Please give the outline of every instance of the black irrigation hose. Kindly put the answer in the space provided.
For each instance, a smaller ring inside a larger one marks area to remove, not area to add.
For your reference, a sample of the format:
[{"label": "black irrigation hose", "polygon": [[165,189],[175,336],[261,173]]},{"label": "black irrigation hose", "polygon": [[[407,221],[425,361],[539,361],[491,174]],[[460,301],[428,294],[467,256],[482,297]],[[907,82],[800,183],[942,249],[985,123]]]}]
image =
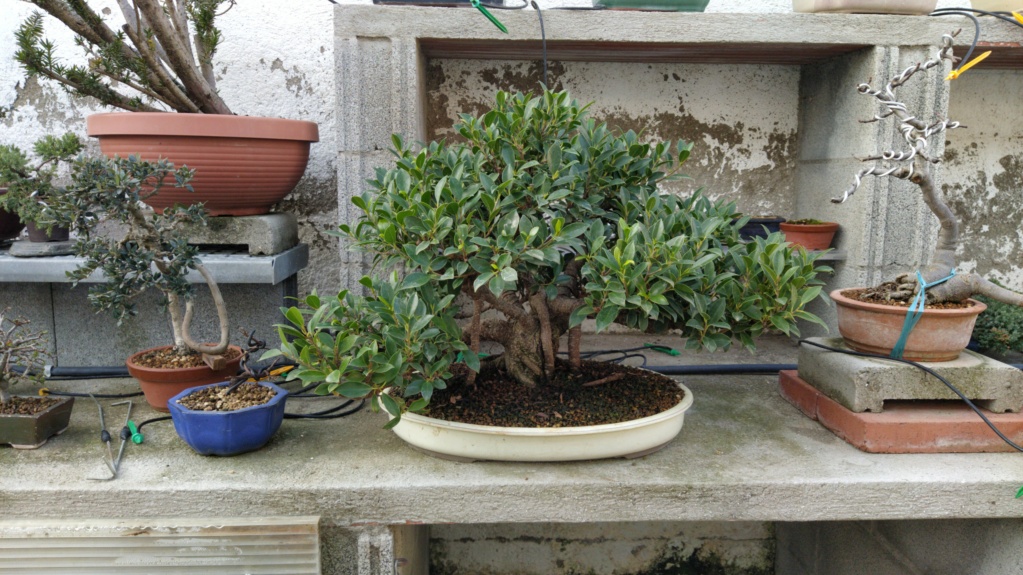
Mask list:
[{"label": "black irrigation hose", "polygon": [[143,421],[137,425],[136,430],[141,431],[144,426],[151,423],[170,420],[173,418],[170,416],[162,416]]},{"label": "black irrigation hose", "polygon": [[347,416],[355,413],[361,410],[365,404],[365,399],[361,399],[355,407],[350,410],[344,412],[336,413],[340,410],[352,404],[355,400],[349,400],[335,407],[323,411],[305,414],[300,414],[284,413],[284,419],[333,419]]},{"label": "black irrigation hose", "polygon": [[944,384],[969,406],[987,425],[994,432],[1007,444],[1017,451],[1023,452],[1023,446],[1018,445],[1001,432],[981,411],[978,407],[957,388],[936,372],[920,363],[904,359],[835,348],[803,339],[798,343],[809,345],[830,351],[854,356],[886,360],[910,365],[922,370],[936,378]]},{"label": "black irrigation hose", "polygon": [[101,399],[119,399],[135,397],[143,395],[143,391],[119,394],[106,394],[84,393],[65,392],[51,391],[47,389],[45,392],[48,395],[64,397],[91,397]]}]

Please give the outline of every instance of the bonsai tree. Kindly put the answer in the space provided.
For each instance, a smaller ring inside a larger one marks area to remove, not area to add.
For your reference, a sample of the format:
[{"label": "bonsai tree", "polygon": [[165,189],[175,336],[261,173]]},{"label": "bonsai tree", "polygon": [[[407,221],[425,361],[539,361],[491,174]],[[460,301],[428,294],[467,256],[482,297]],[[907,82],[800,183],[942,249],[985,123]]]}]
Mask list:
[{"label": "bonsai tree", "polygon": [[62,166],[67,167],[83,148],[81,140],[74,133],[67,133],[60,137],[46,136],[35,143],[34,152],[39,159],[34,164],[21,149],[13,145],[0,145],[0,184],[8,189],[7,193],[0,196],[0,208],[10,212],[16,212],[24,222],[31,222],[41,229],[51,230],[56,222],[56,213],[63,198],[63,189],[54,183]]},{"label": "bonsai tree", "polygon": [[[185,167],[175,169],[168,161],[148,162],[131,155],[127,158],[79,158],[74,165],[72,182],[58,219],[79,233],[74,250],[85,262],[68,275],[75,286],[99,269],[105,277],[105,281],[90,287],[89,300],[96,308],[113,312],[119,324],[127,317],[138,313],[133,299],[150,288],[160,291],[165,297],[172,324],[175,351],[181,355],[200,353],[215,356],[224,354],[229,342],[229,327],[226,306],[216,282],[197,257],[198,248],[187,243],[180,233],[181,226],[205,222],[205,212],[201,204],[168,208],[162,214],[146,210],[141,202],[157,194],[171,181],[175,187],[189,190],[193,172]],[[189,333],[193,314],[192,287],[185,277],[190,270],[195,270],[202,276],[211,292],[220,323],[220,341],[215,344],[203,344],[195,341]],[[127,231],[121,239],[97,233],[96,223],[102,219],[123,224]]]},{"label": "bonsai tree", "polygon": [[[940,159],[931,155],[928,148],[931,140],[949,130],[963,127],[957,122],[938,118],[928,121],[923,114],[911,112],[897,97],[895,89],[906,84],[915,74],[941,68],[944,59],[954,63],[959,60],[952,53],[954,35],[945,35],[942,39],[942,47],[935,58],[908,68],[878,90],[866,83],[858,85],[858,93],[877,98],[886,111],[881,115],[876,115],[870,122],[894,118],[906,144],[905,150],[890,150],[864,160],[873,164],[858,173],[852,186],[840,197],[831,202],[843,203],[856,192],[864,176],[893,177],[908,180],[918,187],[927,206],[938,219],[940,226],[937,244],[928,263],[918,271],[927,284],[953,276],[947,280],[926,290],[927,303],[961,302],[976,294],[980,294],[1000,302],[1015,306],[1023,306],[1023,295],[997,285],[975,273],[952,273],[958,266],[957,250],[959,246],[959,222],[935,186],[932,166],[940,163]],[[921,286],[914,270],[897,276],[893,281],[881,286],[877,291],[892,300],[908,300],[916,295]]]},{"label": "bonsai tree", "polygon": [[[477,355],[484,340],[502,344],[504,353],[483,359],[484,365],[505,370],[525,386],[543,385],[553,372],[560,337],[568,332],[569,363],[579,366],[581,323],[591,317],[600,331],[615,323],[646,331],[677,331],[689,349],[726,350],[734,340],[753,350],[754,338],[770,328],[796,335],[798,320],[821,322],[803,308],[821,293],[813,254],[787,246],[780,234],[742,244],[737,231],[749,218],[734,218],[735,204],[711,201],[698,192],[684,199],[658,188],[666,179],[682,177],[678,170],[690,153],[690,143],[644,143],[635,132],[618,133],[592,119],[566,92],[546,92],[536,97],[498,92],[495,107],[478,119],[464,114],[456,127],[460,143],[432,142],[418,150],[393,137],[395,165],[378,170],[367,191],[352,201],[363,213],[356,226],[341,225],[339,233],[372,255],[378,270],[403,269],[404,278],[364,279],[366,298],[343,293],[325,302],[314,296],[285,312],[290,324],[281,327],[282,347],[269,355],[283,354],[300,365],[290,376],[324,383],[319,390],[353,397],[379,393],[388,385],[399,389],[413,411],[426,407],[433,389],[442,387],[458,351],[474,372],[482,367]],[[381,397],[392,416],[402,407],[392,396]],[[461,324],[461,301],[469,308]]]},{"label": "bonsai tree", "polygon": [[[6,407],[12,404],[11,386],[22,381],[41,381],[42,375],[42,360],[46,355],[43,345],[44,333],[29,332],[26,327],[30,322],[26,319],[9,317],[9,308],[0,310],[0,406]],[[24,367],[26,371],[16,371],[14,366]]]},{"label": "bonsai tree", "polygon": [[23,23],[16,34],[18,49],[15,57],[29,75],[36,75],[56,81],[73,94],[94,97],[104,104],[130,111],[163,111],[167,109],[181,112],[231,114],[230,110],[217,93],[216,78],[212,61],[221,38],[214,20],[233,6],[236,0],[118,0],[124,23],[119,27],[111,27],[96,10],[97,2],[82,0],[28,0],[63,23],[77,35],[76,42],[85,52],[88,65],[67,65],[56,59],[54,42],[44,39],[43,14],[36,11]]}]

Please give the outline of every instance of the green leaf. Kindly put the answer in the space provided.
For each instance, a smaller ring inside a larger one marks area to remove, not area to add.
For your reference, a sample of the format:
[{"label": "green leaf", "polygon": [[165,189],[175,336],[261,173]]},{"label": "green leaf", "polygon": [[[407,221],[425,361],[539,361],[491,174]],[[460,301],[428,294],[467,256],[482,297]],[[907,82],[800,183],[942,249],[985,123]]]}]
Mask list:
[{"label": "green leaf", "polygon": [[304,321],[302,315],[300,311],[297,307],[291,307],[286,310],[285,315],[288,320],[297,327],[302,328],[305,326]]},{"label": "green leaf", "polygon": [[392,416],[399,416],[401,413],[401,409],[396,400],[391,395],[384,393],[378,396],[385,411]]},{"label": "green leaf", "polygon": [[416,289],[430,282],[430,277],[426,273],[420,272],[417,272],[410,274],[404,278],[398,290],[401,291],[412,289]]},{"label": "green leaf", "polygon": [[360,399],[365,397],[372,392],[373,388],[368,385],[358,382],[349,381],[342,384],[337,388],[337,392],[344,397],[352,399]]},{"label": "green leaf", "polygon": [[596,316],[596,329],[598,332],[602,331],[614,323],[619,313],[619,307],[612,305],[605,305]]}]

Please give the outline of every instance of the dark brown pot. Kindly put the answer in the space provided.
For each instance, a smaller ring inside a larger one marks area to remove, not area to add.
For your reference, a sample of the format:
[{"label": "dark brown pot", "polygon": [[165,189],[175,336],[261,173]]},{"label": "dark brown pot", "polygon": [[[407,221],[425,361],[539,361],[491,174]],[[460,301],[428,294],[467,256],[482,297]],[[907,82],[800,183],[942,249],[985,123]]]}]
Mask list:
[{"label": "dark brown pot", "polygon": [[[24,228],[25,226],[16,213],[8,212],[4,210],[0,210],[0,241],[10,240],[16,238]],[[0,195],[6,194],[7,189],[5,188],[0,188]]]},{"label": "dark brown pot", "polygon": [[68,426],[74,401],[74,397],[61,397],[56,404],[45,410],[34,415],[0,415],[0,444],[8,444],[15,448],[28,449],[34,449],[44,444],[51,437],[64,431]]},{"label": "dark brown pot", "polygon": [[34,222],[28,222],[26,226],[29,241],[42,243],[47,242],[51,242],[68,241],[70,236],[69,228],[63,227],[53,227],[49,233],[43,228],[38,228]]},{"label": "dark brown pot", "polygon": [[[969,342],[977,316],[988,307],[981,302],[970,298],[971,307],[959,309],[925,309],[919,321],[907,339],[903,357],[908,360],[933,362],[950,361],[956,359]],[[900,337],[908,309],[904,307],[884,305],[862,302],[843,296],[840,289],[830,292],[830,297],[836,304],[839,331],[848,346],[857,351],[882,355],[889,355]]]},{"label": "dark brown pot", "polygon": [[128,112],[91,115],[87,119],[88,134],[99,139],[101,151],[108,157],[138,155],[145,160],[167,159],[177,167],[188,166],[196,171],[191,183],[195,193],[166,187],[146,203],[159,212],[178,203],[186,205],[203,202],[210,215],[255,215],[268,213],[272,205],[280,200],[292,190],[304,173],[308,160],[310,143],[318,141],[318,128],[314,122],[270,118],[204,114]]},{"label": "dark brown pot", "polygon": [[235,359],[228,361],[226,366],[219,370],[213,370],[206,366],[192,368],[170,369],[145,367],[136,363],[137,359],[150,351],[170,348],[172,346],[164,346],[141,351],[131,356],[125,363],[131,376],[138,380],[147,401],[154,410],[168,412],[167,403],[168,399],[191,387],[226,381],[238,372],[241,358],[239,346],[229,346],[236,350],[240,353]]},{"label": "dark brown pot", "polygon": [[802,246],[808,250],[825,250],[830,247],[834,237],[839,228],[839,224],[835,223],[811,224],[795,224],[784,222],[779,227],[784,232],[786,241],[794,245]]}]

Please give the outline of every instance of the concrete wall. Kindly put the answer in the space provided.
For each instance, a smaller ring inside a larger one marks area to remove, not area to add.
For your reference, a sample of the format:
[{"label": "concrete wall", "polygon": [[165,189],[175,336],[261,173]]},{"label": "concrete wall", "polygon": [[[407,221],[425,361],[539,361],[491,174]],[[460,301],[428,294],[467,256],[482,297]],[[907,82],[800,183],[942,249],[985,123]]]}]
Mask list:
[{"label": "concrete wall", "polygon": [[962,123],[967,128],[952,131],[947,136],[943,192],[952,209],[961,219],[962,244],[959,252],[963,270],[972,270],[998,280],[1015,290],[1023,290],[1023,148],[1023,117],[1014,111],[1018,109],[1019,94],[1023,93],[1023,71],[987,71],[983,70],[952,83],[949,117]]},{"label": "concrete wall", "polygon": [[674,573],[718,573],[722,575],[771,575],[775,573],[775,544],[772,524],[743,522],[725,523],[684,523],[635,523],[479,525],[470,526],[444,525],[430,526],[430,575],[451,575],[466,573],[477,575],[556,575],[610,573],[618,575],[664,575]]},{"label": "concrete wall", "polygon": [[[547,85],[555,89],[567,89],[580,103],[592,103],[590,115],[618,129],[638,131],[647,141],[684,140],[697,144],[683,172],[693,179],[672,183],[673,190],[686,195],[703,186],[708,196],[735,199],[742,211],[756,215],[775,214],[790,217],[795,212],[793,183],[796,174],[799,68],[794,66],[775,66],[569,62],[550,62]],[[542,67],[534,62],[508,62],[469,60],[431,60],[426,71],[427,138],[453,138],[451,127],[460,112],[479,115],[492,106],[495,91],[535,91],[543,80]]]}]

